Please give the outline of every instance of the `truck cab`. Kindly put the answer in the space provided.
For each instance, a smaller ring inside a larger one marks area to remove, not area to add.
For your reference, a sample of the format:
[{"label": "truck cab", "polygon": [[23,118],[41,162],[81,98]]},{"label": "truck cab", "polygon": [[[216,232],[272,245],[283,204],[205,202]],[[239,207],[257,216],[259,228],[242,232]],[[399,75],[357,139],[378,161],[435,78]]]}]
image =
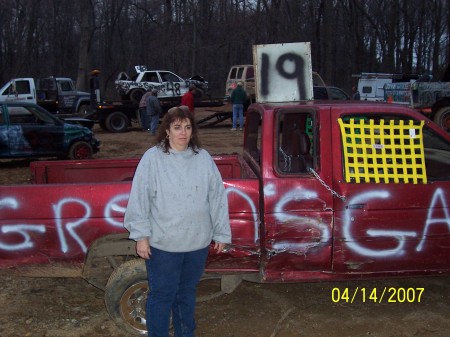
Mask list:
[{"label": "truck cab", "polygon": [[52,112],[59,114],[67,114],[76,113],[80,115],[85,115],[89,112],[90,98],[90,93],[77,91],[73,80],[69,78],[57,77],[49,77],[49,78],[36,79],[37,85],[37,103]]},{"label": "truck cab", "polygon": [[10,102],[15,101],[24,101],[32,103],[37,103],[36,94],[36,88],[34,80],[29,78],[16,78],[6,83],[0,90],[0,101]]},{"label": "truck cab", "polygon": [[83,115],[88,114],[90,102],[90,94],[86,92],[77,91],[73,79],[62,77],[49,77],[36,79],[32,78],[16,78],[11,80],[0,89],[0,101],[24,101],[37,104],[49,111],[60,116],[77,115]]},{"label": "truck cab", "polygon": [[408,275],[427,272],[450,272],[450,267],[445,256],[450,252],[450,231],[448,195],[450,191],[450,138],[432,122],[411,109],[387,104],[350,103],[286,104],[254,104],[248,108],[246,118],[246,131],[243,155],[261,181],[262,198],[259,234],[263,280],[291,281],[383,275]]}]

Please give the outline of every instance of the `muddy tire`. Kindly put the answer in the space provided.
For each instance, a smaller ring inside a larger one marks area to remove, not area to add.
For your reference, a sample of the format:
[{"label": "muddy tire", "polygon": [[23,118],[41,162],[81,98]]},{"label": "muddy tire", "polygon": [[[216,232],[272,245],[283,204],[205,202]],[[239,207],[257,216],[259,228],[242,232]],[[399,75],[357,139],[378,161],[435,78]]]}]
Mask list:
[{"label": "muddy tire", "polygon": [[[122,329],[133,335],[141,336],[147,334],[146,321],[146,303],[149,290],[145,263],[143,259],[135,259],[123,263],[112,273],[107,283],[105,291],[105,304],[109,314],[116,324]],[[222,291],[220,287],[221,275],[204,275],[200,281],[197,293],[197,302],[203,302],[211,300],[231,291]],[[219,281],[218,285],[210,282],[215,280]]]},{"label": "muddy tire", "polygon": [[146,267],[143,259],[135,259],[126,262],[119,266],[111,275],[107,283],[105,293],[105,304],[108,312],[111,317],[118,326],[129,333],[134,335],[143,336],[147,334],[145,310],[149,288],[148,287]]},{"label": "muddy tire", "polygon": [[450,106],[446,106],[448,107],[444,107],[439,110],[438,110],[433,119],[436,124],[437,124],[446,131],[450,133]]},{"label": "muddy tire", "polygon": [[112,113],[106,118],[106,121],[105,123],[108,130],[109,131],[115,133],[124,132],[128,130],[129,122],[128,118],[124,113],[117,111]]},{"label": "muddy tire", "polygon": [[77,114],[81,116],[85,116],[89,114],[91,111],[90,105],[88,104],[81,104],[78,109],[77,112]]},{"label": "muddy tire", "polygon": [[145,93],[145,90],[143,89],[134,89],[130,94],[130,100],[135,104],[139,104],[140,101],[142,97]]},{"label": "muddy tire", "polygon": [[93,153],[93,149],[91,145],[88,143],[84,141],[80,141],[76,142],[70,146],[68,154],[68,158],[74,160],[79,160],[88,159],[92,158]]}]

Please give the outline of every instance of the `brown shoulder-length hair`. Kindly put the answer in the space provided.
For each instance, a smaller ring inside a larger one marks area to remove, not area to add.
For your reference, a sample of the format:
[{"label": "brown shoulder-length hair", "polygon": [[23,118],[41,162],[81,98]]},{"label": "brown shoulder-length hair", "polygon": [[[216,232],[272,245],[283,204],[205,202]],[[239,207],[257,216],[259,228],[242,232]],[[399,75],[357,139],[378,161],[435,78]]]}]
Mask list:
[{"label": "brown shoulder-length hair", "polygon": [[157,132],[156,138],[158,146],[163,149],[163,152],[168,153],[170,148],[170,144],[167,135],[166,130],[170,130],[170,125],[175,122],[187,119],[191,122],[192,132],[191,138],[188,145],[196,154],[201,147],[201,143],[199,139],[198,132],[198,127],[195,120],[194,116],[187,106],[180,106],[178,107],[174,107],[168,110],[168,111],[164,116],[160,125]]}]

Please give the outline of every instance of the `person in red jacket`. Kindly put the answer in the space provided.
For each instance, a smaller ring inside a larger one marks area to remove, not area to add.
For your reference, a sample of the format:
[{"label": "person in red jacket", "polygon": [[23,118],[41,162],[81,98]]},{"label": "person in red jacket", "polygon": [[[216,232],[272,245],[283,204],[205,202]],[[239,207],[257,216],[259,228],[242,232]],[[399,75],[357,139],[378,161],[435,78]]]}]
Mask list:
[{"label": "person in red jacket", "polygon": [[196,89],[196,87],[193,83],[189,86],[189,90],[182,96],[181,101],[181,105],[187,106],[192,113],[194,113],[194,96],[193,94]]}]

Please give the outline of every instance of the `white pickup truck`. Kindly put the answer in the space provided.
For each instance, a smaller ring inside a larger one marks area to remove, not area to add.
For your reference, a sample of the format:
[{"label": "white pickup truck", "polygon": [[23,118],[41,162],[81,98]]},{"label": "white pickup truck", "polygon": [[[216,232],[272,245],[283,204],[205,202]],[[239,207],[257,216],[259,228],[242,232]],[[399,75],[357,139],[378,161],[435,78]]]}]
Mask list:
[{"label": "white pickup truck", "polygon": [[132,78],[125,72],[120,72],[115,82],[115,86],[117,91],[123,100],[130,100],[134,103],[138,103],[145,92],[150,89],[158,89],[158,98],[165,100],[179,100],[183,94],[187,92],[191,84],[194,84],[197,88],[194,96],[198,99],[202,98],[209,91],[208,82],[204,80],[201,76],[194,76],[188,79],[184,79],[181,77],[170,71],[164,70],[149,70],[144,66],[135,66],[136,73]]},{"label": "white pickup truck", "polygon": [[26,102],[38,104],[50,112],[62,117],[76,115],[84,115],[89,112],[90,102],[90,94],[87,92],[77,91],[74,82],[71,78],[59,77],[50,77],[37,79],[31,78],[15,78],[6,83],[0,90],[0,102]]}]

